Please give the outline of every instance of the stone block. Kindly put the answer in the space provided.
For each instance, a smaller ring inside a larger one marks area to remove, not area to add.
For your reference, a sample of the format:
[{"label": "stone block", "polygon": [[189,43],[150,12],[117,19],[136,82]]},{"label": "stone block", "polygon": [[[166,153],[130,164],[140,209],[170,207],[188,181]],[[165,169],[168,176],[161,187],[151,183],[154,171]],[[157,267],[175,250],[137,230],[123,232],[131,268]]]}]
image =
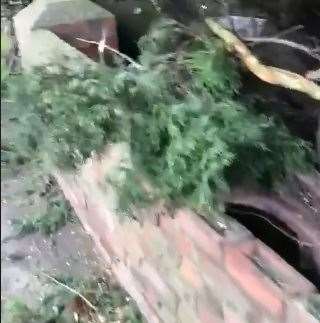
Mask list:
[{"label": "stone block", "polygon": [[82,61],[88,64],[93,64],[93,60],[97,61],[99,56],[98,51],[98,45],[87,43],[77,40],[77,38],[82,38],[91,41],[99,42],[103,35],[102,31],[105,30],[105,40],[108,45],[114,48],[118,47],[115,18],[111,13],[88,0],[35,0],[35,1],[15,15],[14,20],[15,31],[21,55],[23,69],[29,69],[35,66],[41,66],[49,64],[64,63],[67,57],[70,65],[76,67]]},{"label": "stone block", "polygon": [[[223,323],[223,320],[212,310],[212,306],[203,302],[203,303],[200,304],[198,308],[198,314],[199,318],[202,323]],[[237,321],[237,323],[242,323],[238,321]],[[231,322],[228,322],[228,323],[232,323]],[[236,322],[232,322],[233,323],[235,323]]]},{"label": "stone block", "polygon": [[206,290],[200,295],[199,294],[196,300],[196,306],[198,315],[201,322],[206,323],[223,323],[224,321],[223,314],[220,302],[217,298],[211,296],[214,296]]},{"label": "stone block", "polygon": [[212,305],[214,304],[218,307],[223,307],[223,311],[227,308],[232,308],[233,311],[237,313],[237,317],[247,323],[257,323],[249,319],[256,313],[257,307],[243,291],[241,287],[234,283],[234,282],[225,269],[217,266],[212,262],[210,258],[203,258],[200,265],[206,288],[206,298]]},{"label": "stone block", "polygon": [[222,260],[222,251],[220,245],[222,238],[218,233],[214,230],[203,220],[198,216],[188,210],[181,210],[176,213],[175,219],[183,232],[179,234],[186,234],[194,243],[197,247],[198,250],[205,253],[215,261],[219,264]]},{"label": "stone block", "polygon": [[287,304],[286,315],[287,315],[285,323],[297,322],[302,323],[315,323],[319,322],[315,317],[308,312],[306,310],[303,304],[298,301],[294,300],[290,300]]},{"label": "stone block", "polygon": [[177,314],[177,322],[182,323],[201,323],[201,320],[198,315],[196,308],[190,304],[190,302],[185,301],[181,301],[178,307]]},{"label": "stone block", "polygon": [[180,268],[181,274],[182,276],[188,284],[190,284],[193,288],[198,289],[202,288],[203,287],[203,283],[199,269],[194,264],[189,258],[185,257],[184,257]]},{"label": "stone block", "polygon": [[257,245],[257,249],[254,255],[254,259],[261,267],[265,275],[269,277],[278,284],[285,293],[290,296],[307,296],[312,293],[316,290],[315,286],[287,263],[277,254],[272,250],[262,243],[260,241]]},{"label": "stone block", "polygon": [[144,317],[148,318],[148,322],[153,323],[160,323],[159,317],[152,307],[151,308],[149,304],[146,300],[143,294],[143,288],[136,280],[130,269],[122,263],[121,262],[113,264],[112,269],[113,272],[122,286],[130,295],[135,301],[140,310]]},{"label": "stone block", "polygon": [[[114,230],[106,222],[107,217],[116,217],[106,202],[99,181],[107,167],[103,167],[94,175],[90,172],[82,172],[83,177],[91,176],[92,184],[88,185],[80,185],[86,196],[86,209],[80,198],[76,183],[68,186],[68,191],[72,191],[76,194],[75,198],[68,192],[67,197],[72,201],[81,220],[94,234],[95,240],[102,252],[107,252],[110,256],[117,255],[118,260],[111,263],[111,268],[121,284],[135,300],[148,322],[189,323],[301,323],[314,323],[319,321],[305,309],[306,298],[316,289],[276,254],[239,225],[233,225],[230,232],[221,236],[204,221],[191,212],[183,210],[178,212],[174,218],[161,217],[158,226],[147,220],[141,224],[131,219],[126,219],[120,222],[114,220]],[[88,169],[97,165],[88,163]],[[107,157],[103,163],[111,160]],[[87,213],[85,218],[81,213]],[[66,187],[62,186],[65,192]],[[71,176],[70,181],[74,181]]]},{"label": "stone block", "polygon": [[234,280],[249,297],[264,308],[271,314],[278,318],[282,317],[284,308],[283,301],[284,296],[280,288],[275,285],[260,272],[246,255],[236,248],[225,248],[225,266],[230,277],[232,277]]}]

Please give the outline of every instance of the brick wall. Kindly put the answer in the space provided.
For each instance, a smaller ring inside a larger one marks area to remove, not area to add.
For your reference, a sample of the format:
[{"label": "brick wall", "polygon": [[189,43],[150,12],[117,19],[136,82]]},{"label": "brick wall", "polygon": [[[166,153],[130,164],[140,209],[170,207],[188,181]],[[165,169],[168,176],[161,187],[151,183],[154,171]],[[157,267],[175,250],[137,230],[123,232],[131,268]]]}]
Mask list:
[{"label": "brick wall", "polygon": [[103,160],[90,160],[78,175],[56,173],[56,177],[66,196],[70,201],[86,230],[91,235],[104,258],[121,284],[135,300],[141,311],[149,322],[214,323],[317,323],[317,319],[307,312],[305,305],[306,299],[316,292],[314,286],[291,267],[276,254],[244,228],[234,221],[231,226],[224,234],[220,234],[199,217],[188,210],[178,210],[172,218],[165,214],[154,216],[159,209],[149,211],[142,224],[128,218],[120,218],[114,213],[115,198],[111,189],[106,187],[103,180],[106,170],[110,165],[110,157]]}]

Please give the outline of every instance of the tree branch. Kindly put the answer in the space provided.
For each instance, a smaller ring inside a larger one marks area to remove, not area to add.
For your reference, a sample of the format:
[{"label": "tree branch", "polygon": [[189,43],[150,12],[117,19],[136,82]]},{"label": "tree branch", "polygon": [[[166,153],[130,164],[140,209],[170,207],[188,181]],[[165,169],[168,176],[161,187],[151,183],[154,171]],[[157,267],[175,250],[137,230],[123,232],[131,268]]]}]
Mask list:
[{"label": "tree branch", "polygon": [[84,296],[74,289],[64,284],[53,277],[45,273],[42,273],[44,276],[51,280],[58,285],[62,286],[63,287],[70,292],[76,295],[82,299],[90,308],[96,312],[97,312],[97,308],[86,298]]},{"label": "tree branch", "polygon": [[319,68],[315,70],[308,71],[305,76],[306,76],[307,79],[320,81],[320,68]]},{"label": "tree branch", "polygon": [[279,68],[262,64],[251,52],[246,45],[242,42],[231,32],[227,30],[217,23],[211,18],[207,18],[205,21],[212,32],[222,39],[225,43],[227,49],[231,52],[235,52],[247,68],[260,79],[271,84],[294,90],[299,91],[308,95],[314,99],[320,101],[320,87],[314,82],[298,74]]},{"label": "tree branch", "polygon": [[288,46],[295,49],[302,51],[308,55],[319,61],[320,61],[320,55],[315,52],[310,48],[301,44],[299,44],[289,40],[277,38],[275,37],[243,37],[242,39],[246,41],[257,43],[273,43]]},{"label": "tree branch", "polygon": [[143,69],[143,66],[140,64],[136,62],[128,56],[111,47],[106,44],[103,44],[103,46],[101,46],[101,41],[99,42],[95,41],[91,41],[81,38],[75,38],[78,40],[87,43],[96,44],[98,47],[100,44],[99,51],[101,47],[110,51],[116,54],[125,60],[131,63],[132,65],[133,66],[138,69]]}]

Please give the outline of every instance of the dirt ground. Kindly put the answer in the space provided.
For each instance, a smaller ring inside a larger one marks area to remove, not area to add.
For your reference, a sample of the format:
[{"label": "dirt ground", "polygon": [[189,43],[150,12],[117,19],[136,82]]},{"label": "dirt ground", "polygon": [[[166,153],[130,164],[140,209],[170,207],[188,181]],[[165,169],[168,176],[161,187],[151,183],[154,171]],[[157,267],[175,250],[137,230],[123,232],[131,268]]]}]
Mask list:
[{"label": "dirt ground", "polygon": [[[48,236],[38,233],[29,234],[21,238],[14,238],[16,232],[10,221],[27,216],[32,212],[37,212],[32,207],[21,205],[21,199],[23,175],[7,176],[1,166],[1,304],[7,299],[18,297],[27,304],[31,305],[36,302],[37,295],[41,295],[41,290],[47,288],[45,280],[37,275],[44,273],[54,276],[63,275],[86,280],[103,275],[104,268],[101,263],[90,238],[84,231],[79,223],[69,223],[53,235]],[[18,11],[28,4],[29,0],[22,0],[13,2],[1,2],[1,31],[7,34],[11,34],[11,17]],[[1,119],[2,139],[6,137],[7,129],[5,113],[7,107],[5,103],[1,101]]]},{"label": "dirt ground", "polygon": [[13,219],[26,216],[32,212],[32,208],[21,205],[15,196],[19,196],[21,187],[21,177],[19,178],[10,178],[2,179],[1,186],[1,284],[1,300],[3,301],[12,297],[18,297],[31,306],[40,292],[46,285],[43,279],[39,278],[38,274],[46,273],[52,276],[58,276],[60,275],[73,277],[85,280],[96,277],[101,273],[102,266],[99,266],[99,258],[95,251],[93,244],[90,238],[84,231],[79,223],[69,223],[56,233],[51,236],[45,236],[39,233],[33,233],[21,238],[14,238],[15,233],[11,223]]}]

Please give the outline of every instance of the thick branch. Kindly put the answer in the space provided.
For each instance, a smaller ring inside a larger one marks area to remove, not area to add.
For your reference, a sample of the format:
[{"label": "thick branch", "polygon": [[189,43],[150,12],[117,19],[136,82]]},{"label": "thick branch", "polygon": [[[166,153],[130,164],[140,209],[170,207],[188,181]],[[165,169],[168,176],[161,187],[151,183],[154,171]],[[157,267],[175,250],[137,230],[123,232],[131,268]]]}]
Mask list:
[{"label": "thick branch", "polygon": [[300,75],[289,71],[271,66],[267,66],[261,63],[251,52],[246,45],[239,40],[235,35],[218,24],[211,18],[207,18],[206,22],[210,29],[214,33],[224,41],[228,50],[232,52],[236,52],[245,66],[260,79],[268,83],[305,93],[316,100],[320,100],[320,87],[312,81],[307,79]]}]

